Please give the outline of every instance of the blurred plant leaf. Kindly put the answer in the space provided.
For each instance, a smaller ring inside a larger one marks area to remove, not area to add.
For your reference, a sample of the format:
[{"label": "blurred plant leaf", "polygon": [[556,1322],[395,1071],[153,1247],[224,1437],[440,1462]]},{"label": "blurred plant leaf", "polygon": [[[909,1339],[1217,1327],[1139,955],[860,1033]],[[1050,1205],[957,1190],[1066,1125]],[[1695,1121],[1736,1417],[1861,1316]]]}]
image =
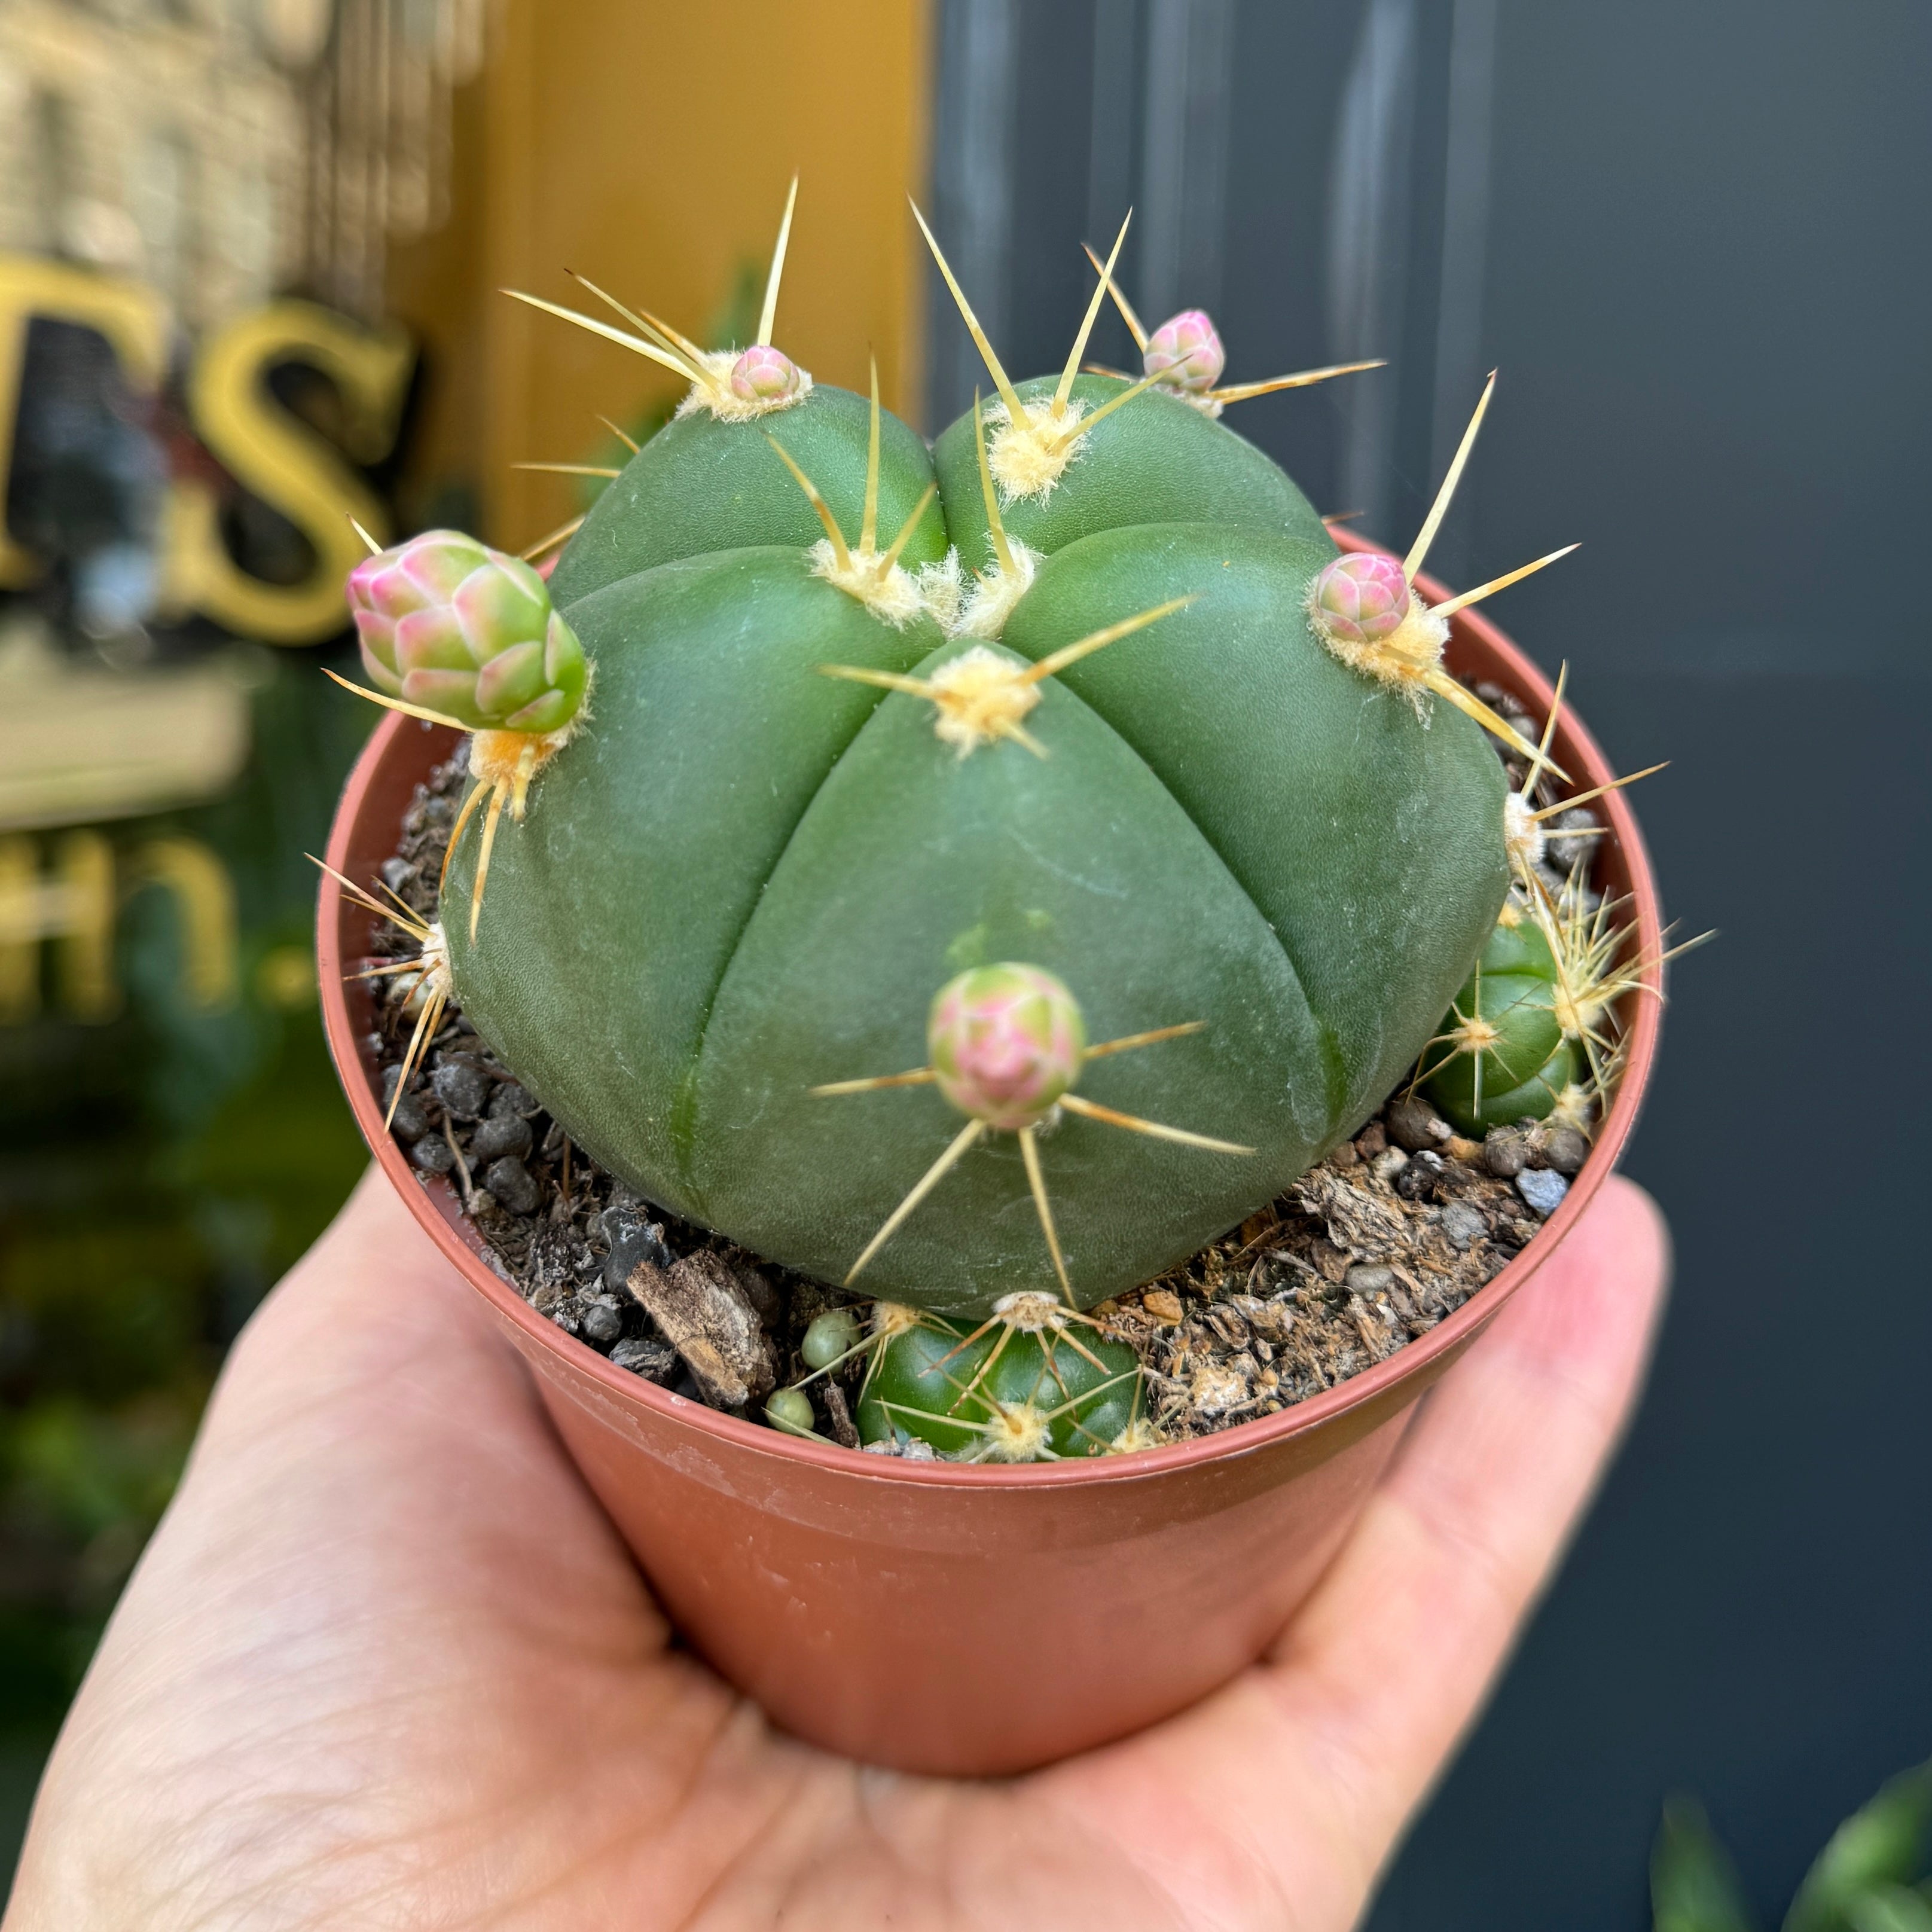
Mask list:
[{"label": "blurred plant leaf", "polygon": [[1651,1883],[1654,1932],[1754,1932],[1732,1862],[1712,1832],[1701,1807],[1689,1798],[1675,1798],[1666,1802],[1651,1859]]},{"label": "blurred plant leaf", "polygon": [[1847,1916],[1856,1932],[1932,1932],[1932,1904],[1920,1890],[1892,1885],[1880,1886],[1852,1902]]},{"label": "blurred plant leaf", "polygon": [[1784,1932],[1860,1932],[1854,1907],[1884,1888],[1903,1888],[1922,1875],[1928,1828],[1932,1828],[1932,1763],[1900,1774],[1888,1782],[1868,1803],[1841,1824],[1808,1872],[1784,1922]]}]

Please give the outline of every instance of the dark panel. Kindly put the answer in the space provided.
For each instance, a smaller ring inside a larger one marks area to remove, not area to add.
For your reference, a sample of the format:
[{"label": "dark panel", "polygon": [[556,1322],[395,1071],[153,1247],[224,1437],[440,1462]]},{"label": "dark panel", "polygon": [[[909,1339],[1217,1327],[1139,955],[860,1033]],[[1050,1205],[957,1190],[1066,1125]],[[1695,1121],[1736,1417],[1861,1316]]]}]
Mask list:
[{"label": "dark panel", "polygon": [[1580,556],[1502,601],[1498,615],[1546,656],[1572,656],[1578,700],[1626,765],[1675,758],[1642,801],[1672,909],[1722,938],[1677,970],[1660,1084],[1630,1163],[1672,1214],[1681,1274],[1650,1396],[1619,1468],[1489,1716],[1401,1859],[1372,1922],[1382,1932],[1645,1924],[1644,1855],[1666,1790],[1701,1792],[1769,1923],[1836,1821],[1890,1773],[1932,1749],[1932,1474],[1924,1390],[1932,1358],[1932,1297],[1918,1224],[1928,1052],[1924,1029],[1894,1022],[1925,997],[1928,628],[1903,591],[1866,616],[1862,574],[1923,553],[1932,372],[1924,337],[1932,262],[1917,244],[1932,167],[1932,15],[1909,4],[1579,4],[1514,0],[1503,8],[1487,345],[1504,378],[1474,476],[1473,568],[1484,574],[1581,536]]}]

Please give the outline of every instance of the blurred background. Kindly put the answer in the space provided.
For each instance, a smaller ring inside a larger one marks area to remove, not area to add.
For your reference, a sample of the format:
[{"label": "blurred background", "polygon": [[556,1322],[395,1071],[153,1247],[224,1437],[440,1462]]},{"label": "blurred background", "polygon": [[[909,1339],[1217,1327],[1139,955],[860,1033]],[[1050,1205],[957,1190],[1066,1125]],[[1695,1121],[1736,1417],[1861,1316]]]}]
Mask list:
[{"label": "blurred background", "polygon": [[[1767,1919],[1840,1816],[1932,1742],[1932,1274],[1914,1235],[1927,1070],[1929,627],[1912,598],[1931,502],[1931,11],[1912,0],[742,0],[730,38],[748,53],[726,94],[691,68],[688,11],[634,0],[0,0],[0,1860],[10,1860],[40,1760],[107,1610],[167,1496],[226,1343],[340,1200],[363,1158],[322,1050],[309,953],[313,869],[337,788],[370,720],[319,675],[338,659],[350,513],[384,536],[449,523],[521,549],[580,511],[585,484],[513,463],[604,464],[675,401],[650,365],[496,297],[506,284],[568,301],[572,268],[722,343],[741,332],[793,169],[803,174],[779,340],[820,378],[860,386],[872,348],[891,404],[930,432],[984,379],[904,209],[916,191],[1010,367],[1058,367],[1091,280],[1079,251],[1136,211],[1120,280],[1150,322],[1185,304],[1214,312],[1238,380],[1371,355],[1388,370],[1242,406],[1232,424],[1288,464],[1321,508],[1406,547],[1490,367],[1498,399],[1432,567],[1470,583],[1579,538],[1580,553],[1498,602],[1496,616],[1547,665],[1568,658],[1577,705],[1620,766],[1673,761],[1639,800],[1673,914],[1723,938],[1677,970],[1659,1079],[1629,1163],[1672,1215],[1681,1270],[1653,1383],[1622,1460],[1492,1706],[1388,1876],[1376,1928],[1642,1925],[1645,1854],[1665,1793],[1700,1793]],[[1132,345],[1109,316],[1095,358],[1125,364]]]}]

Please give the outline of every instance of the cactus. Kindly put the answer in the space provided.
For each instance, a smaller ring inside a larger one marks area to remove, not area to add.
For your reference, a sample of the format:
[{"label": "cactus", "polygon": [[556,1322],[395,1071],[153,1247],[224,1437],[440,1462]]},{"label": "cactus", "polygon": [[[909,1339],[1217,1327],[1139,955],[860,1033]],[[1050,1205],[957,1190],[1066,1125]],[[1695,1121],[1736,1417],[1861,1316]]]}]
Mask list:
[{"label": "cactus", "polygon": [[[1657,995],[1659,965],[1689,948],[1682,945],[1649,962],[1630,958],[1631,926],[1616,922],[1616,902],[1591,900],[1580,872],[1552,890],[1543,822],[1664,770],[1658,764],[1540,807],[1534,802],[1563,704],[1568,665],[1560,670],[1552,704],[1520,788],[1504,796],[1504,842],[1516,883],[1477,963],[1419,1060],[1416,1081],[1441,1113],[1468,1133],[1551,1116],[1586,1128],[1620,1069],[1624,1041],[1617,1012],[1625,996]],[[1384,575],[1364,572],[1350,617],[1364,640],[1388,635],[1394,597],[1381,594]]]},{"label": "cactus", "polygon": [[1465,1132],[1479,1135],[1526,1118],[1546,1118],[1575,1080],[1576,1064],[1570,1039],[1558,1016],[1558,990],[1556,960],[1540,926],[1514,902],[1505,902],[1503,914],[1434,1041],[1424,1052],[1419,1068],[1419,1084],[1438,1111]]},{"label": "cactus", "polygon": [[1006,1298],[991,1318],[968,1334],[942,1318],[886,1304],[857,1408],[860,1436],[868,1443],[914,1438],[960,1461],[1016,1462],[1098,1455],[1144,1446],[1143,1378],[1134,1352],[1120,1342],[1082,1339],[1064,1307],[1050,1296],[1028,1293]]},{"label": "cactus", "polygon": [[[1256,1210],[1360,1125],[1413,1065],[1493,929],[1511,879],[1503,769],[1479,726],[1530,748],[1441,666],[1448,616],[1526,570],[1430,608],[1411,588],[1472,445],[1488,392],[1419,539],[1401,566],[1342,560],[1308,501],[1275,464],[1218,421],[1220,403],[1322,376],[1217,389],[1205,318],[1178,318],[1138,380],[1082,373],[1120,240],[1101,272],[1064,368],[1012,382],[934,244],[995,392],[926,446],[870,399],[809,381],[772,341],[788,208],[758,344],[721,359],[593,287],[626,328],[538,302],[676,371],[692,385],[680,416],[632,459],[563,550],[550,591],[598,676],[596,724],[546,764],[521,832],[496,856],[488,921],[476,924],[476,884],[452,866],[443,911],[453,984],[478,1033],[590,1154],[646,1197],[777,1262],[968,1324],[1021,1294],[1081,1309],[1153,1276]],[[988,1414],[934,1411],[992,1455],[1014,1384],[1081,1350],[1006,1319],[964,1381]],[[1027,1424],[1058,1454],[1095,1436],[1088,1390]],[[874,1363],[887,1389],[903,1364],[889,1348]]]}]

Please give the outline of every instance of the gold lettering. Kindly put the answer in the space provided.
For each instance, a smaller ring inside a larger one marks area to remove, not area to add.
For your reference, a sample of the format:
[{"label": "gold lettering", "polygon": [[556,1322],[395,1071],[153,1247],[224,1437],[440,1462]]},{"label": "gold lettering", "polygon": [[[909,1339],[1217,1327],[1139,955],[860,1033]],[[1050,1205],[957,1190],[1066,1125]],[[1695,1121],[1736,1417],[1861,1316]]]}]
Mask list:
[{"label": "gold lettering", "polygon": [[314,304],[289,300],[226,325],[205,345],[193,368],[189,399],[194,422],[209,448],[237,482],[294,522],[316,550],[316,564],[306,579],[291,586],[272,584],[239,570],[220,537],[214,495],[196,482],[178,483],[170,496],[164,600],[175,610],[194,610],[238,633],[278,644],[312,644],[344,628],[343,580],[364,552],[348,521],[353,516],[382,539],[390,530],[386,508],[327,441],[276,404],[266,383],[268,371],[282,363],[301,362],[322,372],[339,389],[350,455],[363,461],[378,460],[393,446],[415,350],[402,330],[368,331]]},{"label": "gold lettering", "polygon": [[92,1024],[115,1018],[122,1002],[114,972],[115,874],[112,852],[107,840],[97,832],[74,831],[64,836],[56,847],[54,902],[46,927],[55,934],[56,976],[63,1006],[75,1018]]},{"label": "gold lettering", "polygon": [[[28,323],[36,316],[79,324],[98,332],[112,346],[131,386],[144,394],[158,389],[166,373],[169,337],[167,306],[163,296],[152,289],[53,261],[0,254],[0,476],[10,473]],[[0,526],[0,586],[16,588],[34,582],[40,574],[40,562]]]},{"label": "gold lettering", "polygon": [[0,838],[0,1024],[16,1024],[32,1018],[39,1006],[39,948],[43,934],[40,884],[34,841],[18,835]]},{"label": "gold lettering", "polygon": [[178,915],[182,973],[188,996],[195,1006],[208,1010],[232,1004],[236,993],[236,918],[234,890],[221,862],[206,846],[183,837],[163,837],[146,841],[134,852],[130,868],[132,890],[150,884],[159,884],[172,893]]}]

